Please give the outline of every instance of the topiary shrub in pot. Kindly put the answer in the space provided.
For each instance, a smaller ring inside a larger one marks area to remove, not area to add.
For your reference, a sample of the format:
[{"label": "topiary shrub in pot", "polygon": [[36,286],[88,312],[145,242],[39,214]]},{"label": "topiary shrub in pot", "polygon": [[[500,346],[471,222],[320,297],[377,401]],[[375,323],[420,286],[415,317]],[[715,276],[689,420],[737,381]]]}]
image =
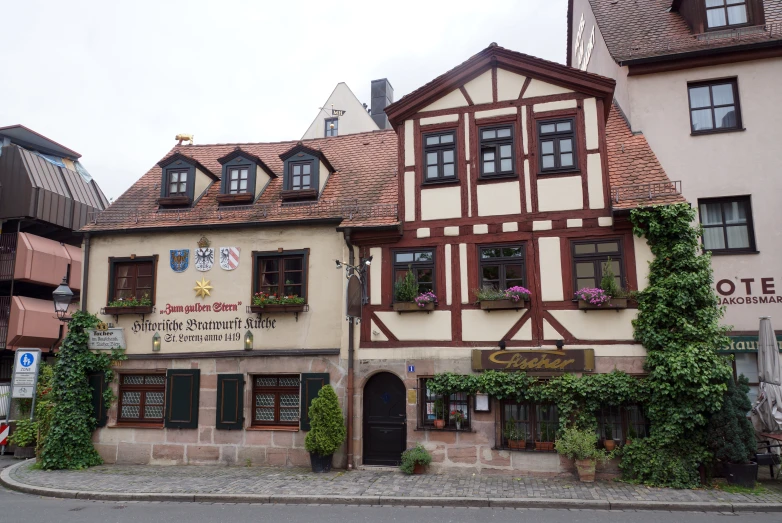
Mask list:
[{"label": "topiary shrub in pot", "polygon": [[749,388],[748,379],[741,374],[737,384],[730,377],[721,409],[711,417],[707,434],[709,449],[713,454],[715,459],[723,464],[728,483],[753,488],[757,476],[758,464],[751,461],[756,451],[756,442],[753,427],[747,416],[751,408],[751,403],[748,396]]},{"label": "topiary shrub in pot", "polygon": [[430,464],[432,460],[430,453],[420,444],[418,444],[414,447],[406,450],[402,453],[401,459],[400,470],[406,474],[423,474],[426,466]]},{"label": "topiary shrub in pot", "polygon": [[582,482],[594,482],[595,474],[596,461],[605,461],[611,458],[613,454],[601,449],[597,449],[598,435],[592,430],[583,430],[572,427],[565,430],[555,444],[557,452],[575,461],[579,477]]},{"label": "topiary shrub in pot", "polygon": [[333,454],[340,448],[346,437],[346,431],[345,424],[336,393],[330,385],[325,385],[319,392],[317,397],[313,400],[308,412],[311,428],[305,439],[305,449],[310,453],[312,472],[330,472]]}]

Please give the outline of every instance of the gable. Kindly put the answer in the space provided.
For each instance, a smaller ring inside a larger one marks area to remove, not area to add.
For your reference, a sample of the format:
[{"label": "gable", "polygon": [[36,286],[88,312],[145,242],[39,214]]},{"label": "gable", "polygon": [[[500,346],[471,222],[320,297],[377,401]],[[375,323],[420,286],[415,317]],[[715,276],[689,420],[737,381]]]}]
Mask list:
[{"label": "gable", "polygon": [[455,108],[467,106],[468,102],[460,90],[456,89],[423,108],[421,111],[431,111]]},{"label": "gable", "polygon": [[532,79],[523,97],[524,98],[528,98],[551,95],[572,93],[572,90],[553,84],[541,81],[536,79]]},{"label": "gable", "polygon": [[497,89],[498,101],[515,100],[519,98],[523,86],[527,79],[526,77],[498,67],[497,72]]},{"label": "gable", "polygon": [[464,84],[464,88],[468,93],[471,99],[474,104],[485,104],[493,102],[492,71],[488,70],[474,79]]}]

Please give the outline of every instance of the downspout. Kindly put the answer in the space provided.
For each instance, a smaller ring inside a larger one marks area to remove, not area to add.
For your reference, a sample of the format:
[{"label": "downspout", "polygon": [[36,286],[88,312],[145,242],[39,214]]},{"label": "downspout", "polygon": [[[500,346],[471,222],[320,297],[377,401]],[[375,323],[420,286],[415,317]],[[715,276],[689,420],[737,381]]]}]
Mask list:
[{"label": "downspout", "polygon": [[88,285],[89,277],[90,244],[90,234],[86,233],[84,236],[84,253],[81,296],[81,311],[86,313],[87,309]]},{"label": "downspout", "polygon": [[[349,317],[348,348],[348,363],[347,386],[347,439],[348,443],[347,456],[347,466],[348,470],[353,470],[354,466],[353,461],[354,457],[353,448],[353,426],[354,380],[354,319]],[[348,264],[354,267],[354,249],[350,239],[351,230],[347,229],[344,233],[345,242],[349,251],[348,258]]]}]

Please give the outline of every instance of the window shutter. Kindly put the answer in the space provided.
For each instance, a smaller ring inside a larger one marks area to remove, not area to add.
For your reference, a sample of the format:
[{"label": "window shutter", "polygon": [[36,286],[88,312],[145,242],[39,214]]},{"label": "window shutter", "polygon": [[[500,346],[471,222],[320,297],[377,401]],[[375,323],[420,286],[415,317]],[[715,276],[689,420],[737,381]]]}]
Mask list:
[{"label": "window shutter", "polygon": [[88,381],[92,390],[92,400],[93,416],[96,420],[96,428],[98,428],[106,426],[107,420],[107,406],[104,399],[103,394],[106,390],[105,373],[101,372],[102,373],[90,373],[88,376]]},{"label": "window shutter", "polygon": [[200,370],[196,369],[167,370],[165,412],[165,428],[198,428]]},{"label": "window shutter", "polygon": [[309,408],[313,399],[317,397],[318,393],[322,387],[329,384],[330,375],[327,373],[302,373],[301,378],[300,409],[300,429],[306,431],[310,431],[310,421],[308,415]]},{"label": "window shutter", "polygon": [[244,379],[244,375],[240,374],[219,374],[217,377],[217,403],[215,428],[223,430],[234,430],[243,428],[244,420],[243,399]]}]

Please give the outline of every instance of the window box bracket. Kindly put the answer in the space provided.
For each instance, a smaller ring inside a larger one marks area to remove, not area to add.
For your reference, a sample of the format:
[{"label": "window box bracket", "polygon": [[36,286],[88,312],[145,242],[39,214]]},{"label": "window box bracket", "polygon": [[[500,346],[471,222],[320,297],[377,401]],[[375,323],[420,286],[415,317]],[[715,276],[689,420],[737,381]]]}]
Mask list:
[{"label": "window box bracket", "polygon": [[490,313],[493,310],[525,310],[529,308],[529,302],[525,300],[521,300],[517,302],[507,299],[505,300],[485,300],[479,301],[480,308]]},{"label": "window box bracket", "polygon": [[612,298],[607,304],[603,305],[594,305],[586,301],[582,300],[578,300],[578,306],[579,310],[583,310],[585,313],[589,310],[616,310],[617,312],[621,309],[625,309],[628,307],[627,302],[628,302],[627,298]]},{"label": "window box bracket", "polygon": [[397,302],[392,304],[392,309],[400,314],[405,313],[422,312],[426,312],[427,314],[435,309],[435,302],[430,302],[426,304],[422,307],[417,305],[415,302]]},{"label": "window box bracket", "polygon": [[247,314],[257,314],[260,319],[262,313],[293,313],[297,322],[298,320],[298,316],[300,312],[309,312],[309,304],[301,304],[297,305],[269,305],[261,306],[253,305],[247,306]]}]

